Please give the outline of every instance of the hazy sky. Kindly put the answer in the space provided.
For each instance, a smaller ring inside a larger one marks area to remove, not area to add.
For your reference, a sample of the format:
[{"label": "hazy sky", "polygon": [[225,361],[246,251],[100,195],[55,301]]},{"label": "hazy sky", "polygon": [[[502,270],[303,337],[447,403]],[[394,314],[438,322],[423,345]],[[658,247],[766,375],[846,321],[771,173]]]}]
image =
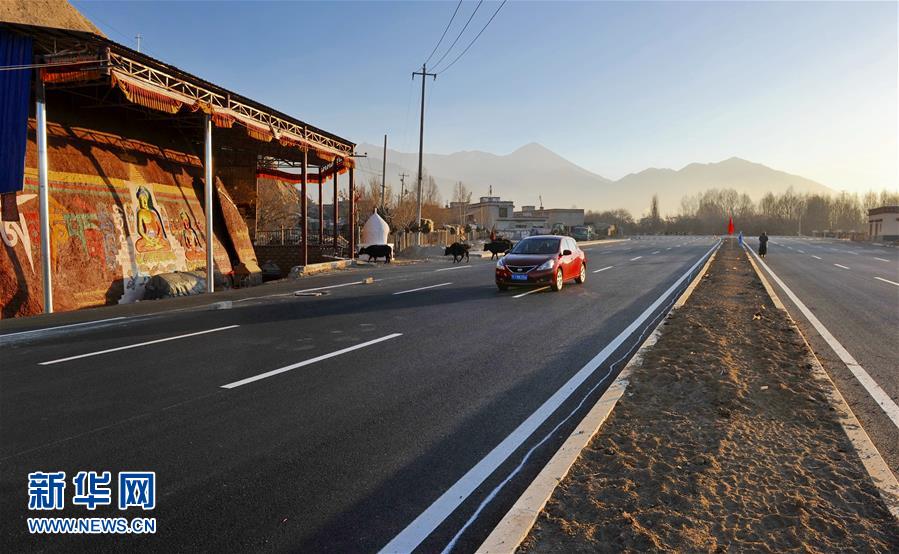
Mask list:
[{"label": "hazy sky", "polygon": [[[528,142],[537,141],[588,169],[613,179],[649,167],[679,168],[691,162],[709,162],[739,156],[850,191],[899,186],[897,103],[899,10],[897,3],[659,2],[512,2],[508,2],[470,51],[429,86],[425,149],[433,153],[476,150],[505,154]],[[112,39],[133,46],[136,33],[142,34],[144,52],[354,141],[380,144],[385,131],[393,148],[417,152],[419,85],[410,75],[432,51],[457,2],[197,3],[74,1],[75,5]],[[500,4],[485,1],[453,52],[462,50]],[[457,35],[478,2],[465,1],[434,62]]]}]

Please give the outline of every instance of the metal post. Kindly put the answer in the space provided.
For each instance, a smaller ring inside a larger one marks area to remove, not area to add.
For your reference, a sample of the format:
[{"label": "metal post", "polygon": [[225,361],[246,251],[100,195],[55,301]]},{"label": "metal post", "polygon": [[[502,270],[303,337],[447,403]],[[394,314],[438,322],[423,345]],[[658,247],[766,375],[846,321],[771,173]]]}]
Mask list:
[{"label": "metal post", "polygon": [[338,245],[339,228],[338,221],[339,217],[338,202],[338,169],[337,160],[333,161],[334,171],[334,179],[333,202],[333,245],[336,251]]},{"label": "metal post", "polygon": [[210,293],[214,292],[214,263],[213,248],[214,242],[213,219],[213,174],[212,141],[212,118],[208,113],[205,117],[205,190],[206,226],[206,261],[207,265],[206,278],[207,292]]},{"label": "metal post", "polygon": [[355,257],[356,247],[356,232],[355,225],[356,221],[355,200],[354,168],[350,166],[349,171],[349,183],[348,185],[349,195],[349,256],[351,259]]},{"label": "metal post", "polygon": [[40,233],[42,265],[43,300],[44,313],[52,313],[53,309],[49,210],[48,159],[46,121],[46,102],[44,85],[38,74],[35,82],[36,102],[36,111],[38,159],[39,201]]},{"label": "metal post", "polygon": [[[318,193],[318,206],[319,210],[318,217],[318,241],[320,248],[323,244],[324,230],[324,223],[323,218],[324,214],[323,207],[323,183],[319,182]],[[321,175],[321,167],[319,167],[319,175]]]},{"label": "metal post", "polygon": [[381,203],[380,201],[382,213],[385,207],[386,193],[386,169],[387,147],[387,136],[385,133],[384,138],[384,144],[382,166],[382,172],[381,195]]},{"label": "metal post", "polygon": [[308,150],[303,150],[303,159],[301,175],[301,214],[300,219],[301,231],[301,252],[300,261],[302,266],[308,265],[308,248],[307,233],[308,229],[307,220],[307,176]]}]

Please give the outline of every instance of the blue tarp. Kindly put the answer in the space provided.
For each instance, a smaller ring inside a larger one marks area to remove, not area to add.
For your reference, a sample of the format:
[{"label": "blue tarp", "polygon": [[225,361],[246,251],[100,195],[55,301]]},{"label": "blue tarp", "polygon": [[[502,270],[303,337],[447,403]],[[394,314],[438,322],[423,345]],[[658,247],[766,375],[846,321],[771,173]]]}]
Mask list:
[{"label": "blue tarp", "polygon": [[[24,161],[27,136],[28,109],[32,74],[29,68],[19,70],[0,70],[0,194],[22,190],[24,174]],[[32,39],[0,29],[0,68],[15,66],[28,65],[32,63]]]}]

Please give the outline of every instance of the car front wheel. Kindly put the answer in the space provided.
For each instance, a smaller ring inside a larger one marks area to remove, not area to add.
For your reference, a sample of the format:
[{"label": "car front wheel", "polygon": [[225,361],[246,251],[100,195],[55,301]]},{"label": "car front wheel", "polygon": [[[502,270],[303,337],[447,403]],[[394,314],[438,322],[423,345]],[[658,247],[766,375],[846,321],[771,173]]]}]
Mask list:
[{"label": "car front wheel", "polygon": [[559,291],[563,288],[564,282],[563,271],[561,267],[557,271],[554,279],[551,285],[552,291]]},{"label": "car front wheel", "polygon": [[586,264],[581,263],[580,272],[578,276],[575,280],[575,282],[579,284],[583,284],[585,282],[587,274],[587,271]]}]

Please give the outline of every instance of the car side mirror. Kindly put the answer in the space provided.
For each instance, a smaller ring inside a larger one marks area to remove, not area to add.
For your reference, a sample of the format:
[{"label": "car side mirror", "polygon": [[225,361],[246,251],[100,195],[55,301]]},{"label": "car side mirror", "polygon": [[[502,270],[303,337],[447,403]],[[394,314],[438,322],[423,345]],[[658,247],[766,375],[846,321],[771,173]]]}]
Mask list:
[{"label": "car side mirror", "polygon": [[562,253],[564,256],[568,256],[572,254],[572,251],[567,249],[562,252]]}]

